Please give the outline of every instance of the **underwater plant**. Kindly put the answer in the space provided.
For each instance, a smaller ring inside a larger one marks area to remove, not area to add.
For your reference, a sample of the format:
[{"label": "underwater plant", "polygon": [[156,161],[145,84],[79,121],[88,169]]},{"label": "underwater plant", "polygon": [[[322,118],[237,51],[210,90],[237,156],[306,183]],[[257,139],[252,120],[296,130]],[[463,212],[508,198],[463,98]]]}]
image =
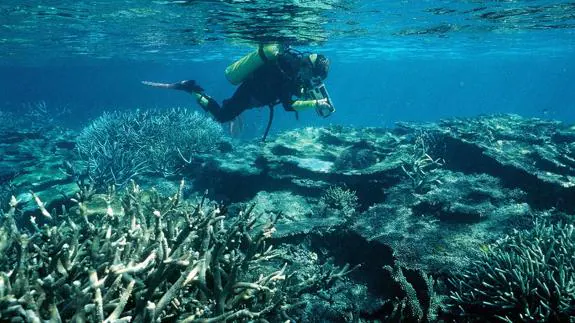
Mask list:
[{"label": "underwater plant", "polygon": [[145,174],[158,174],[166,176],[177,174],[181,168],[197,154],[211,150],[222,140],[223,132],[221,126],[210,118],[197,112],[191,112],[185,109],[171,109],[167,110],[139,110],[128,112],[121,112],[105,113],[83,129],[76,141],[76,147],[79,157],[85,162],[88,174],[93,182],[105,186],[111,184],[124,185],[132,179]]},{"label": "underwater plant", "polygon": [[484,255],[461,274],[450,279],[450,283],[454,288],[451,293],[450,315],[457,321],[483,322],[487,321],[516,322],[571,322],[575,314],[575,228],[573,224],[553,225],[536,222],[534,229],[516,232],[483,249]]},{"label": "underwater plant", "polygon": [[349,272],[348,268],[327,267],[317,275],[304,277],[289,273],[287,257],[268,243],[274,231],[275,217],[257,221],[252,206],[230,218],[226,208],[212,204],[204,198],[195,205],[182,198],[183,181],[174,196],[164,197],[154,190],[145,191],[132,182],[121,195],[112,189],[105,195],[96,194],[88,184],[73,198],[74,208],[49,212],[39,198],[33,194],[41,213],[38,218],[23,219],[19,214],[19,202],[12,197],[9,211],[2,213],[0,231],[0,318],[32,322],[48,321],[103,322],[148,322],[165,321],[196,322],[218,322],[262,319],[273,321],[286,320],[302,306],[301,295],[321,290]]}]

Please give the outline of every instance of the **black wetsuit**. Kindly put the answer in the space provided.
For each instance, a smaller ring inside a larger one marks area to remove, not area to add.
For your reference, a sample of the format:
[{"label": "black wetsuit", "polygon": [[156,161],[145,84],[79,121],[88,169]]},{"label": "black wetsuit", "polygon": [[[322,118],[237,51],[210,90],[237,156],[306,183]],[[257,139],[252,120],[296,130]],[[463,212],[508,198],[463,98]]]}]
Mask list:
[{"label": "black wetsuit", "polygon": [[246,79],[237,89],[231,98],[224,100],[221,107],[214,99],[208,98],[209,102],[205,109],[212,114],[218,122],[227,122],[232,120],[246,110],[253,108],[267,106],[273,106],[281,103],[286,111],[294,111],[292,104],[294,101],[293,97],[301,95],[300,91],[302,87],[297,77],[299,69],[302,65],[302,57],[299,53],[288,51],[287,52],[279,54],[276,60],[267,62]]}]

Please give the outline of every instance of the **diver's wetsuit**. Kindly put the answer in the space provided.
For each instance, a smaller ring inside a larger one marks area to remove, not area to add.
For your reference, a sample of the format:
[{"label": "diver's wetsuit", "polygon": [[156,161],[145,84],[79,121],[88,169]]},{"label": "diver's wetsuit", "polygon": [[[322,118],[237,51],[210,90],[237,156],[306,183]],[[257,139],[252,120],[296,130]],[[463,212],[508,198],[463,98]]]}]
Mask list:
[{"label": "diver's wetsuit", "polygon": [[222,107],[212,98],[208,97],[208,104],[204,108],[213,115],[216,120],[221,123],[230,121],[239,115],[244,111],[252,108],[266,106],[273,106],[281,102],[286,111],[295,111],[291,106],[294,101],[291,97],[301,95],[301,85],[298,81],[297,75],[302,62],[302,57],[297,53],[291,51],[287,51],[278,55],[276,60],[267,62],[246,79],[237,89],[232,97],[223,101]]}]

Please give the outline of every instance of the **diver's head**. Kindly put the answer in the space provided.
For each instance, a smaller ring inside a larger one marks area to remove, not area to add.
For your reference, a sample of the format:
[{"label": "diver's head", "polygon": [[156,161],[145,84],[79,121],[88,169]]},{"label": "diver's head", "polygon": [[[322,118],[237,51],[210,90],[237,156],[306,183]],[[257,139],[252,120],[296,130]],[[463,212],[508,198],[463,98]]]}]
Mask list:
[{"label": "diver's head", "polygon": [[319,86],[328,75],[329,67],[329,60],[324,55],[318,54],[310,54],[303,57],[303,66],[299,73],[299,77],[303,84],[307,87],[314,87]]},{"label": "diver's head", "polygon": [[310,54],[308,57],[312,67],[312,73],[313,77],[318,77],[322,79],[323,80],[327,77],[329,70],[329,61],[326,56],[319,54]]}]

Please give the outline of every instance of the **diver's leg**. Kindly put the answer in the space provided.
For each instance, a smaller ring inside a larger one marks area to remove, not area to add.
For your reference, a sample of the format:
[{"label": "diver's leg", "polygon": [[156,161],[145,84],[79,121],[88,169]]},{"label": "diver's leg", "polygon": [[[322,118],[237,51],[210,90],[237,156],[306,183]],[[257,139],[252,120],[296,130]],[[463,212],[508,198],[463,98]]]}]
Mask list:
[{"label": "diver's leg", "polygon": [[253,107],[250,88],[245,83],[239,86],[239,87],[231,98],[224,100],[221,109],[216,101],[209,97],[200,98],[198,101],[205,110],[211,113],[218,122],[222,123],[231,121],[241,114],[244,111]]},{"label": "diver's leg", "polygon": [[244,111],[254,106],[251,97],[251,90],[249,84],[246,82],[240,85],[234,94],[230,99],[224,100],[222,108],[215,100],[206,94],[205,95],[204,89],[191,79],[174,83],[162,83],[145,81],[141,82],[146,85],[159,88],[163,88],[179,90],[187,92],[193,95],[200,106],[214,117],[220,123],[231,121]]}]

